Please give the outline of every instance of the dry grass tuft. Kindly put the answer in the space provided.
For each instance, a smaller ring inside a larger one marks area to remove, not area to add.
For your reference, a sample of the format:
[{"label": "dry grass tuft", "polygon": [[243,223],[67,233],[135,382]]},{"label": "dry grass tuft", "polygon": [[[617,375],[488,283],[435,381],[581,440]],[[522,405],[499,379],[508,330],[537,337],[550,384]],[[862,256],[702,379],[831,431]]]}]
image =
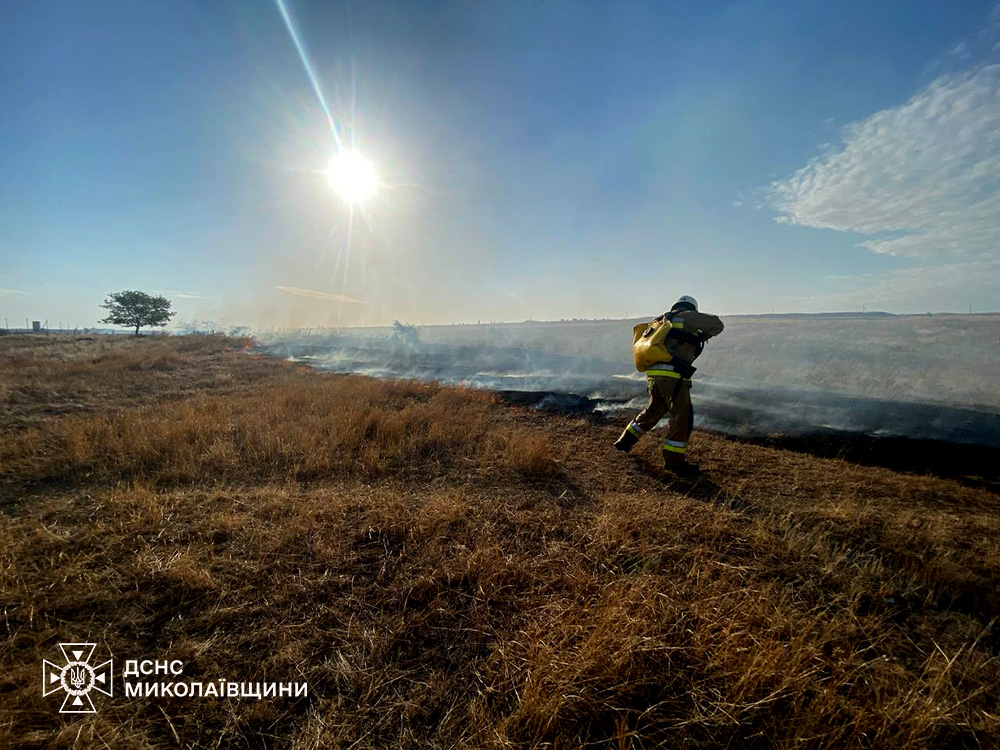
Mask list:
[{"label": "dry grass tuft", "polygon": [[507,467],[527,476],[554,476],[559,472],[546,438],[510,427],[490,430],[491,397],[481,392],[465,392],[414,383],[386,384],[362,378],[318,378],[294,371],[260,388],[251,400],[242,395],[199,394],[188,399],[134,409],[74,417],[17,432],[0,449],[0,481],[54,482],[82,476],[91,481],[137,481],[154,485],[258,481],[280,478],[301,480],[348,476],[375,477],[393,474],[428,476],[456,467],[480,471]]}]

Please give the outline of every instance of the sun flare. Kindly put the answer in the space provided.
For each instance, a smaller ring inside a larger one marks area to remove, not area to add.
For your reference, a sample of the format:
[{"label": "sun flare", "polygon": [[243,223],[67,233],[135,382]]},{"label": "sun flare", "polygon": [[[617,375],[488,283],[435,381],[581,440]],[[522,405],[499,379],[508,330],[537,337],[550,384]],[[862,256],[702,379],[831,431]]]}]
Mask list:
[{"label": "sun flare", "polygon": [[372,197],[376,190],[378,183],[374,168],[369,160],[354,150],[341,150],[334,155],[325,173],[328,182],[337,194],[347,202],[352,205],[364,202]]}]

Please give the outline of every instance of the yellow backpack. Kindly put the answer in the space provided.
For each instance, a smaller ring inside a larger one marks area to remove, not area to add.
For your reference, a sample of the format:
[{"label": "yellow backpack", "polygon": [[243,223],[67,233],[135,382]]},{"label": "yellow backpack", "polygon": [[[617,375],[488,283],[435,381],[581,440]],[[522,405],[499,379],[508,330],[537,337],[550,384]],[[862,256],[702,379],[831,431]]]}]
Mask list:
[{"label": "yellow backpack", "polygon": [[672,355],[667,349],[664,342],[672,327],[671,322],[665,318],[654,320],[649,323],[638,324],[633,329],[633,353],[636,369],[640,372],[644,372],[655,364],[668,363],[672,360]]}]

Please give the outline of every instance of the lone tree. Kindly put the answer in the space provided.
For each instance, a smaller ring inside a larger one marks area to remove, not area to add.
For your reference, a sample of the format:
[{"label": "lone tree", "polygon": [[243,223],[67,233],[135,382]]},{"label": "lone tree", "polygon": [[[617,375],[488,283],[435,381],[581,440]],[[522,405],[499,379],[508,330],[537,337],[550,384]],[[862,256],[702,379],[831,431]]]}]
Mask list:
[{"label": "lone tree", "polygon": [[101,306],[109,311],[108,316],[99,322],[104,323],[135,328],[135,334],[137,337],[141,326],[165,326],[175,313],[170,310],[171,302],[162,296],[152,296],[140,291],[127,290],[121,292],[111,293]]}]

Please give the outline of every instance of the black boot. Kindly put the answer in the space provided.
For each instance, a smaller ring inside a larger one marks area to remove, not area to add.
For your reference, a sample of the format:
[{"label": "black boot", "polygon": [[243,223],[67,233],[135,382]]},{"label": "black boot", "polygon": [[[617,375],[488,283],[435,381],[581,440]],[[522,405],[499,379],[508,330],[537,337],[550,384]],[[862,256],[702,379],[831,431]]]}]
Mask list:
[{"label": "black boot", "polygon": [[638,436],[628,428],[626,428],[618,439],[613,445],[618,450],[628,453],[638,440]]},{"label": "black boot", "polygon": [[696,476],[700,474],[700,467],[695,463],[690,462],[686,460],[677,460],[677,454],[667,451],[663,451],[665,469],[679,476],[690,477]]}]

